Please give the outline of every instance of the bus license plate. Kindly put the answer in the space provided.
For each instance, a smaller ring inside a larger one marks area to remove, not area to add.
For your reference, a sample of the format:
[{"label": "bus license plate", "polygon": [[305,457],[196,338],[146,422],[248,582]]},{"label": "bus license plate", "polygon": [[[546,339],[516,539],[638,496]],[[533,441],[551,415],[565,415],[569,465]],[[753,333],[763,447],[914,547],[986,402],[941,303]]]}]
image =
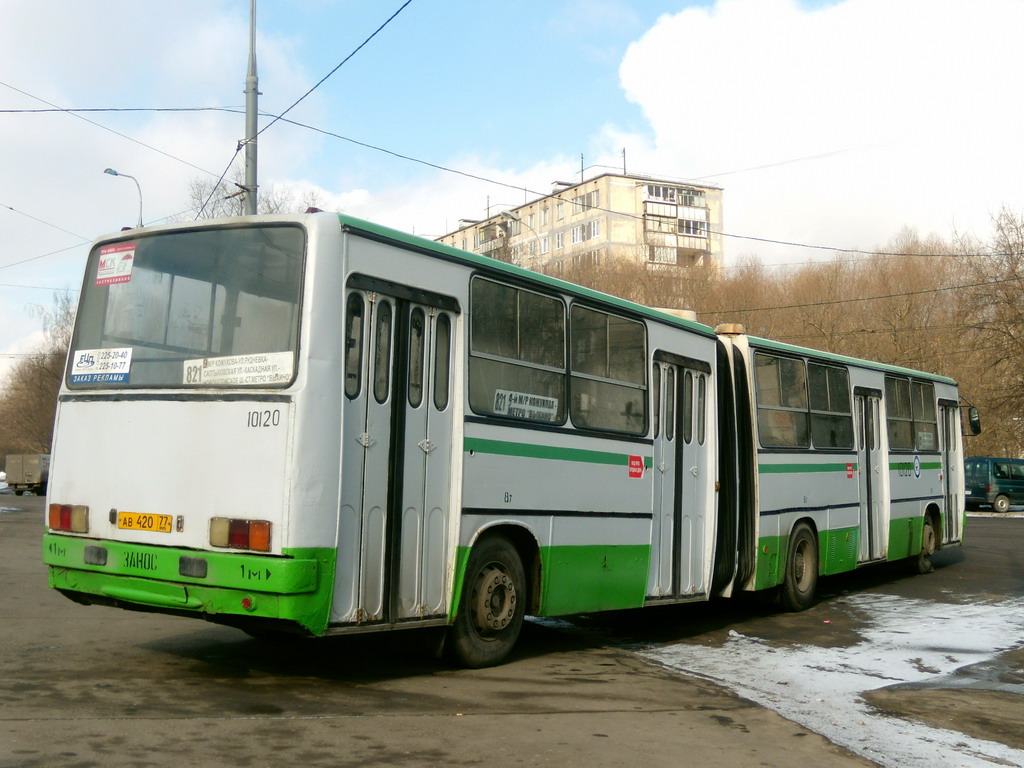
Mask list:
[{"label": "bus license plate", "polygon": [[118,512],[117,519],[117,525],[118,529],[149,531],[168,533],[172,531],[172,515],[153,514],[130,512]]}]

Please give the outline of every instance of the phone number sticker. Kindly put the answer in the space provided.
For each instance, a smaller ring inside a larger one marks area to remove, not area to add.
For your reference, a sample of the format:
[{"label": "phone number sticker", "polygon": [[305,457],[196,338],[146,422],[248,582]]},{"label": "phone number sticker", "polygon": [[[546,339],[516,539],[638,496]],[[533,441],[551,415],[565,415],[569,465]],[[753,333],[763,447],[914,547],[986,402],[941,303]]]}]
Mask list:
[{"label": "phone number sticker", "polygon": [[121,348],[96,349],[90,350],[76,350],[74,354],[71,373],[71,384],[106,383],[125,383],[129,381],[133,348]]}]

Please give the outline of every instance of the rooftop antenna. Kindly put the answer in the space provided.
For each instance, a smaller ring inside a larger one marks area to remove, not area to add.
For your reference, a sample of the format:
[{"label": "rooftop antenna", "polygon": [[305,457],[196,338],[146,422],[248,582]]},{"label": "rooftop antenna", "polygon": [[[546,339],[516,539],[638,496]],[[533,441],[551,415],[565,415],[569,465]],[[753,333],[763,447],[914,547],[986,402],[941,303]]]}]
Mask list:
[{"label": "rooftop antenna", "polygon": [[245,91],[246,105],[245,128],[246,132],[245,147],[245,215],[255,215],[257,211],[257,143],[258,121],[258,80],[256,60],[256,0],[251,0],[249,57]]}]

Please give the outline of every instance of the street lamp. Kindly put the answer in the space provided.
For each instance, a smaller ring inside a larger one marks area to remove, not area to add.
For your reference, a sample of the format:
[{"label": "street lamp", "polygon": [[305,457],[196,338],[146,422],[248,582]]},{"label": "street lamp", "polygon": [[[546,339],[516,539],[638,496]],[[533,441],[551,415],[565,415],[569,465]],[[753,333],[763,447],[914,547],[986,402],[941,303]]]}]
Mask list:
[{"label": "street lamp", "polygon": [[135,184],[137,188],[139,197],[139,214],[137,227],[141,229],[143,225],[142,210],[142,196],[140,184],[135,177],[121,173],[111,168],[105,168],[104,173],[109,175],[122,177],[131,179]]},{"label": "street lamp", "polygon": [[538,245],[540,244],[540,236],[534,228],[520,217],[506,210],[500,213],[501,217],[507,220],[527,227],[533,234]]}]

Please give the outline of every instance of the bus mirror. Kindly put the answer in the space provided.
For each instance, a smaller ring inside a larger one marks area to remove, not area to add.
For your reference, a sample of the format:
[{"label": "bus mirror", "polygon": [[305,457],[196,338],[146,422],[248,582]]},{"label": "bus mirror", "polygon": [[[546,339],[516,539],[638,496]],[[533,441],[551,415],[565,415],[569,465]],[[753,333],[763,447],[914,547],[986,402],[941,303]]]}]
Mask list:
[{"label": "bus mirror", "polygon": [[968,419],[971,436],[978,436],[981,432],[980,414],[978,408],[973,406],[968,409]]}]

